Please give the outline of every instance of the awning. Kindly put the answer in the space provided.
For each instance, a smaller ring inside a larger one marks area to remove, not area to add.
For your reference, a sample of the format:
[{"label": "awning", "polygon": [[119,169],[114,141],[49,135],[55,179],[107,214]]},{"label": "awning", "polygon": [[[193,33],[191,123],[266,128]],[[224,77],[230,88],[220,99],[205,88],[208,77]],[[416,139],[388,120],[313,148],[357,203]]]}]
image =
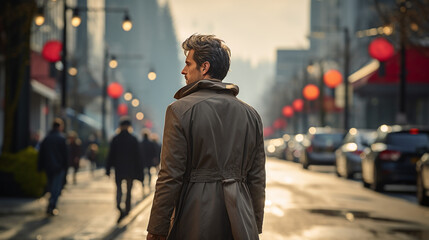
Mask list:
[{"label": "awning", "polygon": [[55,90],[52,89],[43,84],[38,81],[34,79],[31,79],[31,86],[33,91],[51,100],[54,100],[58,98],[58,95]]},{"label": "awning", "polygon": [[[397,52],[392,58],[382,64],[376,60],[373,60],[369,63],[348,77],[348,80],[356,91],[367,85],[386,86],[394,86],[398,85],[400,76],[400,56]],[[429,86],[429,48],[414,48],[406,49],[406,69],[407,73],[406,78],[407,85],[425,86],[423,87]],[[382,87],[379,91],[383,91]]]},{"label": "awning", "polygon": [[84,114],[79,113],[74,110],[70,108],[67,108],[66,111],[66,115],[71,118],[73,118],[95,129],[96,129],[100,130],[101,128],[102,127],[100,122]]}]

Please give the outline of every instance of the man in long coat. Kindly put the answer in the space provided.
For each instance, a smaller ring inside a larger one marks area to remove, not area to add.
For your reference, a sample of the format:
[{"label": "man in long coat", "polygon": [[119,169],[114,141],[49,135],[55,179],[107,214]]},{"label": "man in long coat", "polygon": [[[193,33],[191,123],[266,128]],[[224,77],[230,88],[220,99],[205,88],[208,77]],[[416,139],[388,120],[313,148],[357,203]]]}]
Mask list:
[{"label": "man in long coat", "polygon": [[167,107],[161,158],[161,168],[158,178],[149,222],[147,239],[170,239],[223,239],[258,239],[258,233],[262,232],[263,213],[265,198],[265,158],[263,142],[263,127],[258,113],[250,106],[236,98],[238,86],[222,82],[228,71],[230,63],[230,50],[221,40],[211,35],[192,35],[182,44],[186,57],[186,65],[182,71],[187,84],[175,94],[176,101]]},{"label": "man in long coat", "polygon": [[[106,175],[110,176],[110,170],[113,166],[115,170],[115,180],[117,191],[116,195],[117,207],[120,212],[118,222],[130,212],[131,208],[131,193],[134,179],[142,181],[143,177],[143,165],[140,157],[139,146],[137,138],[130,133],[131,121],[127,118],[122,118],[120,121],[120,133],[115,136],[111,141],[106,166]],[[125,210],[121,208],[122,196],[122,190],[121,186],[124,179],[126,181],[127,187],[125,205]]]},{"label": "man in long coat", "polygon": [[63,181],[66,175],[68,166],[68,151],[65,137],[61,134],[64,128],[64,122],[59,118],[55,118],[53,122],[52,129],[42,142],[40,146],[40,150],[38,156],[38,171],[45,171],[48,181],[48,191],[51,193],[47,209],[47,213],[53,216],[58,214],[59,212],[57,208],[57,202],[62,190],[63,185]]}]

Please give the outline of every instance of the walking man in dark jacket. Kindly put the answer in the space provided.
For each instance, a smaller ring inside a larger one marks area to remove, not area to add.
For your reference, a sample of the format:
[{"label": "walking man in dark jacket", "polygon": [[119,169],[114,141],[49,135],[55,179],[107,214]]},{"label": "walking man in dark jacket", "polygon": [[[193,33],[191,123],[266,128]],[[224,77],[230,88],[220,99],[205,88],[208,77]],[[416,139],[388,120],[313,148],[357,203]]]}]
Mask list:
[{"label": "walking man in dark jacket", "polygon": [[262,232],[265,196],[265,157],[263,139],[263,127],[258,113],[250,106],[236,98],[238,86],[222,82],[229,69],[230,63],[230,51],[223,41],[211,35],[192,35],[182,43],[186,57],[185,66],[182,71],[187,84],[175,94],[176,101],[167,107],[161,156],[161,167],[158,178],[148,228],[148,239],[179,239],[196,240],[200,239],[249,240],[258,239],[258,233]]},{"label": "walking man in dark jacket", "polygon": [[[120,133],[115,136],[110,143],[110,147],[106,165],[106,175],[110,177],[110,170],[113,166],[115,170],[115,179],[117,191],[116,197],[117,203],[117,207],[120,212],[118,222],[130,212],[131,208],[131,194],[134,178],[142,182],[143,176],[143,168],[139,150],[139,146],[137,138],[130,133],[131,129],[131,121],[127,118],[122,118],[120,121]],[[127,187],[125,205],[125,210],[121,207],[122,197],[122,189],[121,185],[123,180],[125,180]]]},{"label": "walking man in dark jacket", "polygon": [[[156,155],[156,146],[154,142],[153,142],[149,139],[150,131],[149,129],[143,129],[142,133],[143,137],[143,139],[141,143],[140,144],[141,155],[143,163],[144,171],[143,177],[145,178],[146,174],[148,177],[148,184],[150,190],[151,184],[151,176],[152,178],[150,171],[151,167],[154,166],[154,162]],[[143,184],[142,182],[143,190],[144,190],[144,178],[143,180]]]},{"label": "walking man in dark jacket", "polygon": [[56,205],[63,186],[63,180],[66,174],[68,166],[68,153],[67,148],[66,141],[65,137],[61,133],[64,128],[64,124],[62,120],[58,118],[56,118],[53,123],[53,128],[41,143],[38,158],[38,167],[39,171],[44,170],[47,176],[48,184],[48,190],[51,194],[50,196],[49,203],[47,209],[47,213],[53,216],[58,214],[59,212]]}]

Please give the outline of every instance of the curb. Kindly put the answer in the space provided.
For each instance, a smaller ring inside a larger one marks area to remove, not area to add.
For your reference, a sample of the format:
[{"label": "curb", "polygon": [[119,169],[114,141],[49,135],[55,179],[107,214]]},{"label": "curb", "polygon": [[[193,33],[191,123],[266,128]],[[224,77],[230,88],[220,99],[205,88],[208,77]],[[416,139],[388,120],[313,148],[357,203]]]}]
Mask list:
[{"label": "curb", "polygon": [[127,226],[134,221],[139,214],[145,209],[152,204],[153,198],[154,193],[153,192],[148,195],[130,211],[130,213],[125,217],[117,224],[113,227],[109,229],[106,233],[101,235],[100,239],[107,240],[111,240],[118,236],[121,233],[126,230]]}]

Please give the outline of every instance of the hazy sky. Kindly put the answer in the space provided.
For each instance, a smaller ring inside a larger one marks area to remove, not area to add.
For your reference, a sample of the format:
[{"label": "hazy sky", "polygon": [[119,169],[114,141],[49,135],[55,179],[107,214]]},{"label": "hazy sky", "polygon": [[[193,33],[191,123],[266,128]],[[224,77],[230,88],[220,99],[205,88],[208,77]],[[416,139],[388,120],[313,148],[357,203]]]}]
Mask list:
[{"label": "hazy sky", "polygon": [[309,21],[309,0],[195,0],[158,0],[162,5],[169,1],[178,40],[180,43],[193,33],[210,34],[214,34],[225,41],[231,49],[233,58],[240,58],[249,60],[254,64],[264,61],[274,62],[276,55],[276,49],[281,48],[296,48],[300,49],[308,47],[308,41],[305,36],[308,35]]}]

